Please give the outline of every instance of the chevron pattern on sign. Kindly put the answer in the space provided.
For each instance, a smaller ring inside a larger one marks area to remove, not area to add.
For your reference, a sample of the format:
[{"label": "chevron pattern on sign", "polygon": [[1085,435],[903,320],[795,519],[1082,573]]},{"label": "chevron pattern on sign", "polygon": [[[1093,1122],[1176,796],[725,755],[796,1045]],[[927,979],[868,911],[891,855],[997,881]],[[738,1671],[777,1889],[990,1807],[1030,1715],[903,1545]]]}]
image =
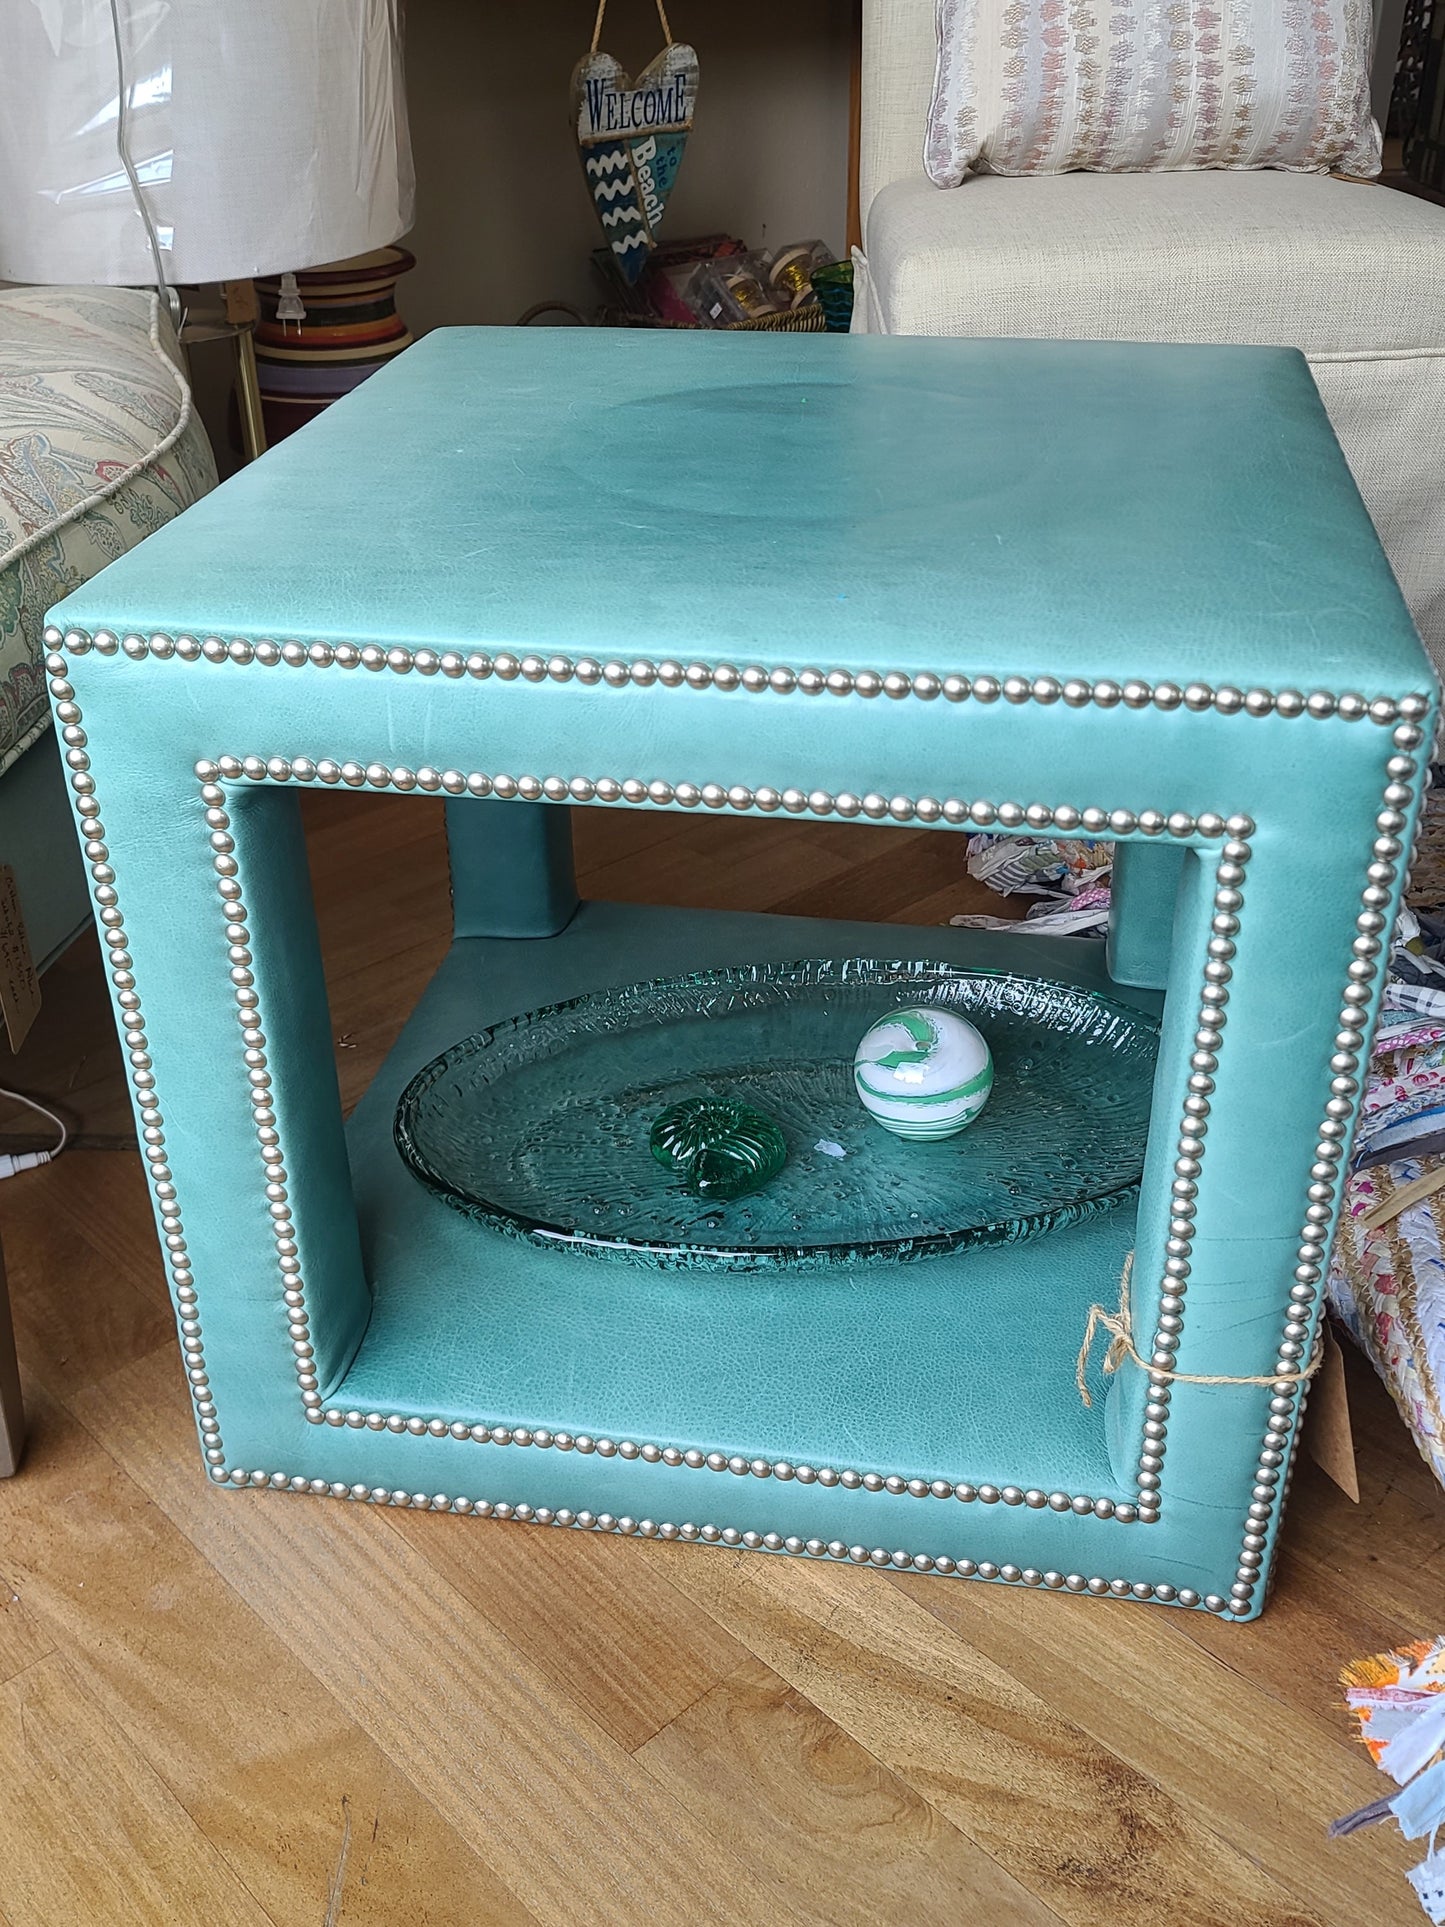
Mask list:
[{"label": "chevron pattern on sign", "polygon": [[673,42],[632,82],[611,55],[592,52],[574,70],[572,89],[574,121],[586,178],[604,235],[628,284],[636,283],[652,251],[691,126],[698,81],[697,55],[691,47]]}]

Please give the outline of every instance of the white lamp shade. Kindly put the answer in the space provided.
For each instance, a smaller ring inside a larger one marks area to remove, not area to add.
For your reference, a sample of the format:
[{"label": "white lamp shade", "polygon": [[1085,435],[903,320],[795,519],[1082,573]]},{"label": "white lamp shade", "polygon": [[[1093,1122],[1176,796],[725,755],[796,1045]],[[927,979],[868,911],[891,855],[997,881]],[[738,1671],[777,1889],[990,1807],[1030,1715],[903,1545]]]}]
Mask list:
[{"label": "white lamp shade", "polygon": [[[117,0],[128,111],[127,146],[155,228],[168,281],[194,283],[295,270],[351,256],[396,240],[412,225],[414,186],[401,57],[401,0]],[[116,143],[121,95],[111,0],[7,0],[0,72],[0,278],[35,283],[144,283],[156,280],[150,242]]]}]

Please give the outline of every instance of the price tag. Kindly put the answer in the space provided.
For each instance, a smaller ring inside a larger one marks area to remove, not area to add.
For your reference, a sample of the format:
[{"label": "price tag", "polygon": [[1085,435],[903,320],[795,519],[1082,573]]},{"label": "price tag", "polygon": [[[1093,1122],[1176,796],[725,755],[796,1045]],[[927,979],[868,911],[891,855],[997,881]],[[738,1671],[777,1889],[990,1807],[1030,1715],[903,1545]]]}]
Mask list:
[{"label": "price tag", "polygon": [[18,1051],[40,1008],[41,998],[39,982],[31,952],[14,871],[9,865],[0,865],[0,1010],[12,1051]]}]

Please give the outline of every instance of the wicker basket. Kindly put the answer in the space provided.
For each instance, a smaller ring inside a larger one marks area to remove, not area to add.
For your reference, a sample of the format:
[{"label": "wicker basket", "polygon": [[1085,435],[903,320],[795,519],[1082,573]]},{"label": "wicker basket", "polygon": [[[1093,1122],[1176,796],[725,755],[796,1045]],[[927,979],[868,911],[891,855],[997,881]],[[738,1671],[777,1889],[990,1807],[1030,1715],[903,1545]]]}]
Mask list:
[{"label": "wicker basket", "polygon": [[597,320],[601,326],[670,329],[686,331],[755,331],[822,332],[826,330],[826,319],[822,307],[815,302],[802,308],[759,316],[733,324],[722,330],[704,330],[701,323],[679,322],[651,314],[608,305],[598,309]]}]

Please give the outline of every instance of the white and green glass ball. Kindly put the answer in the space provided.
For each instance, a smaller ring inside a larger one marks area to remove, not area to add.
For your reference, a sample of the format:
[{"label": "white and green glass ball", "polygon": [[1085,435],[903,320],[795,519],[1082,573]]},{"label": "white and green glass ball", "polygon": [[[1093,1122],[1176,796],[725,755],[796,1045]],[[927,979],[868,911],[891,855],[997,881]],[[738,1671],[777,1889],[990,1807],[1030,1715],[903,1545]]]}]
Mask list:
[{"label": "white and green glass ball", "polygon": [[854,1055],[854,1082],[862,1104],[878,1125],[909,1141],[950,1138],[970,1125],[986,1107],[993,1085],[993,1063],[988,1044],[979,1030],[965,1019],[936,1006],[895,1010],[867,1030]]}]

